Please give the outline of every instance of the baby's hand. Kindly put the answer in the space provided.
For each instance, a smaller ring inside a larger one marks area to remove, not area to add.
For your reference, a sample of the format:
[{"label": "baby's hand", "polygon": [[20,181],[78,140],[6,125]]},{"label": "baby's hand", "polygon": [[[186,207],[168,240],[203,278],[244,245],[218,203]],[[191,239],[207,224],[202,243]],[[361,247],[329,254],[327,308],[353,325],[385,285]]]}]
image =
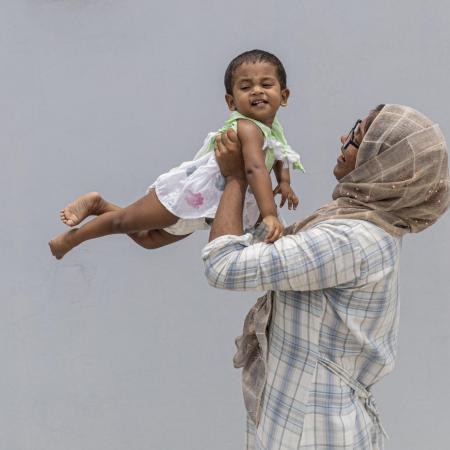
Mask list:
[{"label": "baby's hand", "polygon": [[280,208],[282,208],[287,200],[288,202],[288,209],[291,210],[297,208],[299,202],[298,198],[288,182],[280,182],[274,191],[274,195],[281,194]]},{"label": "baby's hand", "polygon": [[284,226],[280,223],[277,217],[272,215],[264,217],[263,222],[268,228],[265,241],[267,243],[272,243],[278,239],[282,236],[284,230]]}]

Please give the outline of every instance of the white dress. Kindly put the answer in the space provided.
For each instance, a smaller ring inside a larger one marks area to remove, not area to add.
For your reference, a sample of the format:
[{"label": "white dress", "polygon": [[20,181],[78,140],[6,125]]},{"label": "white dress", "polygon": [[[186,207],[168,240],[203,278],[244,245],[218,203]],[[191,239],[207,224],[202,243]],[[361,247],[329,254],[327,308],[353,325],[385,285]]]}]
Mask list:
[{"label": "white dress", "polygon": [[[290,162],[293,168],[303,170],[299,155],[292,150],[285,139],[283,130],[279,122],[276,118],[271,128],[258,121],[247,117],[237,112],[233,112],[222,128],[215,132],[210,132],[205,139],[202,147],[191,161],[184,162],[180,165],[159,176],[146,192],[154,189],[159,200],[169,212],[180,218],[177,223],[164,230],[175,235],[182,235],[191,233],[196,230],[209,228],[206,218],[213,219],[215,215],[226,182],[220,172],[214,153],[215,136],[229,128],[237,129],[237,120],[242,119],[250,120],[260,128],[264,136],[264,142],[263,149],[266,154],[265,163],[269,173],[276,160],[282,160],[287,167]],[[243,218],[244,229],[250,229],[257,221],[260,215],[256,200],[249,187],[245,199]]]}]

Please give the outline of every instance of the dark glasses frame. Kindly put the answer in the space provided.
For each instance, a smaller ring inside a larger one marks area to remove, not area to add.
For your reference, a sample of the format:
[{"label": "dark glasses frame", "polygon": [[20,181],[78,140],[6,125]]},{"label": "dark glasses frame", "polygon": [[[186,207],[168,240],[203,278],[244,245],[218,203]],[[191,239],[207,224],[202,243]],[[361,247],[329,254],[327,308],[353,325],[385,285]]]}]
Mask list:
[{"label": "dark glasses frame", "polygon": [[353,145],[357,150],[359,148],[360,144],[356,143],[354,140],[355,135],[355,131],[357,127],[363,121],[359,118],[354,125],[348,133],[346,141],[342,144],[341,151],[346,149],[349,145]]}]

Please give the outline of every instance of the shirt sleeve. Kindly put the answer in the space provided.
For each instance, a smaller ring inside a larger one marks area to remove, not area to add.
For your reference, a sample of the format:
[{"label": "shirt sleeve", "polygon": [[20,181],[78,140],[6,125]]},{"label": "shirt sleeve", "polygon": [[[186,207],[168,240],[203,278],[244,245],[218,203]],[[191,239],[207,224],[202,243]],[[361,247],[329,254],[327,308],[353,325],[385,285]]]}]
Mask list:
[{"label": "shirt sleeve", "polygon": [[246,291],[268,290],[289,291],[308,291],[328,288],[354,282],[360,274],[361,260],[362,253],[353,228],[348,226],[336,225],[330,222],[322,222],[312,228],[296,234],[282,237],[273,244],[255,243],[251,233],[240,236],[227,235],[218,237],[203,248],[202,255],[205,265],[205,275],[212,286],[224,289]]}]

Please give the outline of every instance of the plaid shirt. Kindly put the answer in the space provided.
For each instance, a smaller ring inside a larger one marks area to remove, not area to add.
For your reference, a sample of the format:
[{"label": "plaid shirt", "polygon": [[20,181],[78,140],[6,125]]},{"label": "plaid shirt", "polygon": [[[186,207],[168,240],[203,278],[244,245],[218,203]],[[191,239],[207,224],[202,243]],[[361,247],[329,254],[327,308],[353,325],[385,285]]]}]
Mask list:
[{"label": "plaid shirt", "polygon": [[399,313],[398,290],[398,274],[401,239],[390,235],[376,225],[362,220],[334,219],[321,222],[305,231],[283,237],[273,244],[258,242],[258,235],[222,236],[206,245],[202,254],[209,283],[214,287],[233,290],[273,291],[273,311],[268,333],[267,379],[261,405],[261,418],[257,427],[247,419],[246,450],[290,450],[299,449],[322,450],[341,449],[378,450],[383,448],[383,440],[377,413],[367,388],[392,371],[395,361]]}]

